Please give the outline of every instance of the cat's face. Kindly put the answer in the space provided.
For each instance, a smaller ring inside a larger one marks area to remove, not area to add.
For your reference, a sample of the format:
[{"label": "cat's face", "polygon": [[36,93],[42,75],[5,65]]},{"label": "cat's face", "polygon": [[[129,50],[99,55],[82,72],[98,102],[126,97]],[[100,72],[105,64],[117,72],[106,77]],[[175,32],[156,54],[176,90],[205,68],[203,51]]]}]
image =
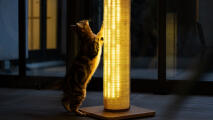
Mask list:
[{"label": "cat's face", "polygon": [[[99,47],[102,47],[104,41],[103,34],[103,24],[98,34],[96,35],[93,33],[89,25],[89,21],[87,20],[82,20],[80,21],[74,25],[73,24],[72,29],[76,31],[79,35],[79,37],[83,37],[79,40],[81,40],[81,42],[86,43],[88,44],[82,44],[85,50],[88,47],[90,47],[90,44],[94,44],[94,43],[98,44]],[[87,39],[88,38],[90,39]]]}]

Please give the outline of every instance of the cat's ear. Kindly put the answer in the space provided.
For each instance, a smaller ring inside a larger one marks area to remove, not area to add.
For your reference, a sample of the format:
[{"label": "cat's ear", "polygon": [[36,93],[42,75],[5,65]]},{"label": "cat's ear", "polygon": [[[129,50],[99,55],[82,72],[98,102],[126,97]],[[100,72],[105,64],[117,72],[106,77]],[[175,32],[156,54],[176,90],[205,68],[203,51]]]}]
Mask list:
[{"label": "cat's ear", "polygon": [[89,20],[85,20],[87,25],[89,25]]},{"label": "cat's ear", "polygon": [[76,26],[80,28],[83,28],[84,27],[83,24],[79,23],[76,23]]},{"label": "cat's ear", "polygon": [[76,23],[77,27],[79,27],[81,29],[85,27],[85,26],[89,26],[89,21],[87,20],[83,20],[81,21]]}]

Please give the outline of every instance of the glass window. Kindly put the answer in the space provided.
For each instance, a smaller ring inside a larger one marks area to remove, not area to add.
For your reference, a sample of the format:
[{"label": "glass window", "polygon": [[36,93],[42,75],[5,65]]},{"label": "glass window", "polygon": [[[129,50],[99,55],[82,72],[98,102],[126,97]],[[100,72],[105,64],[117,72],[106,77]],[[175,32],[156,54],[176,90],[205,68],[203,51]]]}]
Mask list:
[{"label": "glass window", "polygon": [[56,49],[57,47],[57,9],[58,11],[57,6],[57,0],[47,0],[47,41],[46,48],[49,49]]},{"label": "glass window", "polygon": [[[66,69],[65,63],[64,58],[65,60],[66,50],[66,37],[62,37],[62,36],[66,36],[65,32],[61,32],[61,29],[66,29],[65,24],[61,24],[64,23],[66,18],[59,18],[58,13],[59,9],[58,5],[63,5],[65,6],[65,2],[60,0],[60,4],[58,0],[28,0],[28,53],[29,55],[27,59],[27,75],[30,76],[47,76],[64,77]],[[60,7],[62,9],[60,14],[65,16],[65,13],[61,13],[67,8],[63,7]],[[62,23],[58,23],[58,19],[60,19]],[[46,18],[41,16],[46,15]]]},{"label": "glass window", "polygon": [[[204,46],[201,51],[202,55],[201,56],[202,59],[210,59],[207,57],[211,57],[212,56],[213,40],[212,27],[213,29],[213,16],[211,15],[213,10],[212,3],[213,5],[213,1],[209,0],[199,0],[199,5],[196,7],[200,8],[197,10],[199,11],[198,15],[199,15],[198,19],[201,26],[200,31],[200,32],[203,32],[203,39],[202,37],[200,38],[204,40],[203,41]],[[211,65],[211,70],[208,71],[204,76],[202,80],[207,81],[212,81],[213,75],[213,70]]]},{"label": "glass window", "polygon": [[40,0],[28,0],[28,49],[31,50],[36,50],[40,49]]},{"label": "glass window", "polygon": [[19,35],[18,26],[18,1],[16,0],[1,0],[0,3],[0,37],[1,35],[0,42],[0,74],[5,75],[17,75],[18,73],[18,68],[19,50],[19,40],[18,33]]},{"label": "glass window", "polygon": [[[212,2],[207,0],[168,0],[167,3],[168,9],[167,7],[166,28],[166,37],[167,71],[167,80],[187,80],[193,72],[193,68],[197,66],[199,62],[202,62],[212,45],[212,40],[213,36],[211,32],[211,28],[213,27],[212,21],[211,12],[212,7],[210,6]],[[210,73],[206,75],[205,80],[209,80],[211,77]]]},{"label": "glass window", "polygon": [[157,1],[155,0],[149,0],[145,1],[141,0],[133,0],[131,4],[132,11],[131,14],[131,78],[148,79],[157,79],[157,74],[158,76],[157,69],[158,63],[157,44],[158,36],[157,31],[158,33],[157,26]]}]

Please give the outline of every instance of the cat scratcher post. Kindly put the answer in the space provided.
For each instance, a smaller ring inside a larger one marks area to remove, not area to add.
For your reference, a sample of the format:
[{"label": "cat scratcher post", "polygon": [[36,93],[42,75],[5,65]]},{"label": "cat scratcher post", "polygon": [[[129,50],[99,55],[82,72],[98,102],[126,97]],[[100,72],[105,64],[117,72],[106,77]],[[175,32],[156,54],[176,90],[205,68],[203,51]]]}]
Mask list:
[{"label": "cat scratcher post", "polygon": [[103,94],[104,98],[104,106],[99,106],[84,108],[79,109],[87,114],[100,119],[110,119],[108,120],[117,119],[124,119],[128,118],[141,117],[154,116],[155,112],[154,111],[141,108],[134,106],[130,106],[130,9],[131,3],[130,5],[131,0],[104,0],[104,86],[103,84],[104,90]]}]

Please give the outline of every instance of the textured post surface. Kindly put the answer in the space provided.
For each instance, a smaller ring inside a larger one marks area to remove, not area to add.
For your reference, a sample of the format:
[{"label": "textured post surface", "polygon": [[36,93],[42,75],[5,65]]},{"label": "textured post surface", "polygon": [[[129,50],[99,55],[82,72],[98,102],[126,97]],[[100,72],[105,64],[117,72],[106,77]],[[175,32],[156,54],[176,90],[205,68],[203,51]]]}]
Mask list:
[{"label": "textured post surface", "polygon": [[128,109],[130,106],[130,11],[131,1],[129,0],[104,0],[104,109],[111,110],[121,110]]}]

